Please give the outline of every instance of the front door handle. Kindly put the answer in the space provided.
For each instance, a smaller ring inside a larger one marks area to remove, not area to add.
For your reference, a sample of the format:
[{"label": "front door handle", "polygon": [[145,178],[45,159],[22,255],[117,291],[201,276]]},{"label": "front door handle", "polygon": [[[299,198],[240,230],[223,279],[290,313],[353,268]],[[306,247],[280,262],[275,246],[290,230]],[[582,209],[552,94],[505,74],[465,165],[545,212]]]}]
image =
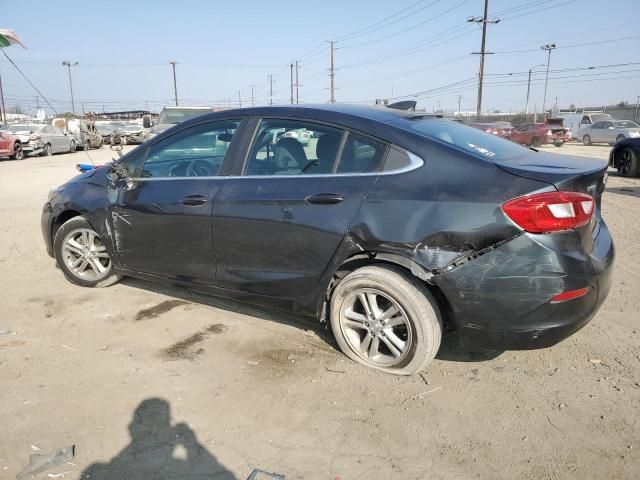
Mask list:
[{"label": "front door handle", "polygon": [[207,203],[207,198],[203,196],[197,195],[191,195],[193,196],[188,196],[183,198],[180,200],[180,204],[191,207],[199,206],[203,205]]},{"label": "front door handle", "polygon": [[337,194],[329,193],[319,193],[306,197],[305,200],[308,203],[318,205],[331,205],[341,203],[344,199],[341,195]]}]

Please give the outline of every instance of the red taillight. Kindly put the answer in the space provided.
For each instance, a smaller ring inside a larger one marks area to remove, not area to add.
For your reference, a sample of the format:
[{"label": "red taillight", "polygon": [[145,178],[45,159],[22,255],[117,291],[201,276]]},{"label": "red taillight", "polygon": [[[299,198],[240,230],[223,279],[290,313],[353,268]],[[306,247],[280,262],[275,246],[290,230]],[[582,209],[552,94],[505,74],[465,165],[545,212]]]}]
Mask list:
[{"label": "red taillight", "polygon": [[575,290],[567,291],[558,294],[551,298],[550,303],[559,303],[563,302],[584,296],[589,292],[589,288],[583,288]]},{"label": "red taillight", "polygon": [[534,194],[516,198],[507,202],[502,205],[503,212],[515,223],[527,232],[534,233],[541,233],[575,229],[588,224],[591,220],[594,210],[595,203],[593,197],[585,193],[560,191]]}]

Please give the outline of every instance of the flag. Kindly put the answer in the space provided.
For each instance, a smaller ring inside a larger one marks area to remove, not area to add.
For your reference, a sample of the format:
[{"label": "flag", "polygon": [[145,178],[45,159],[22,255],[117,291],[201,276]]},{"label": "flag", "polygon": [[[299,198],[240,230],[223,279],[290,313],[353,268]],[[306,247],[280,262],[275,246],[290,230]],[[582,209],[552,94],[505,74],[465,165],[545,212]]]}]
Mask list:
[{"label": "flag", "polygon": [[9,29],[0,29],[0,48],[4,48],[9,46],[13,44],[18,44],[24,48],[26,48],[21,41],[14,31]]}]

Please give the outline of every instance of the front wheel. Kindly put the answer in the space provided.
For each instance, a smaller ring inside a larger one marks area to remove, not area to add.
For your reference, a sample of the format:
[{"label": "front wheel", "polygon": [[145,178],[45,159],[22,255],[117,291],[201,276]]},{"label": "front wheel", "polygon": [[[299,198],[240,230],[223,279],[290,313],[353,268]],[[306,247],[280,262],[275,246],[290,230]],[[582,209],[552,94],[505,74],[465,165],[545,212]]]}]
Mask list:
[{"label": "front wheel", "polygon": [[350,273],[337,286],[332,294],[330,308],[330,321],[335,338],[343,353],[352,360],[388,373],[400,375],[411,375],[420,371],[433,360],[439,348],[442,334],[442,323],[438,305],[426,286],[413,276],[395,267],[367,266]]},{"label": "front wheel", "polygon": [[83,144],[83,148],[85,151],[89,151],[91,147],[91,145],[89,141],[87,141]]},{"label": "front wheel", "polygon": [[554,142],[554,146],[557,147],[561,147],[565,144],[562,142]]},{"label": "front wheel", "polygon": [[590,136],[588,135],[584,135],[583,138],[583,143],[585,146],[589,146],[592,145],[592,141]]},{"label": "front wheel", "polygon": [[51,156],[52,154],[52,148],[50,144],[46,144],[43,150],[42,155],[45,156]]},{"label": "front wheel", "polygon": [[10,157],[14,160],[22,160],[24,157],[24,152],[20,144],[16,144],[14,147],[14,154]]},{"label": "front wheel", "polygon": [[102,287],[111,285],[117,282],[120,278],[113,270],[113,263],[105,245],[98,234],[84,217],[78,216],[69,220],[60,227],[56,233],[54,240],[54,252],[57,264],[68,280],[75,284],[86,287]]},{"label": "front wheel", "polygon": [[626,146],[620,153],[620,160],[618,164],[618,172],[621,176],[628,177],[636,175],[638,171],[638,157],[634,151],[634,150]]},{"label": "front wheel", "polygon": [[70,143],[70,153],[74,153],[76,150],[76,145],[75,141],[72,140]]}]

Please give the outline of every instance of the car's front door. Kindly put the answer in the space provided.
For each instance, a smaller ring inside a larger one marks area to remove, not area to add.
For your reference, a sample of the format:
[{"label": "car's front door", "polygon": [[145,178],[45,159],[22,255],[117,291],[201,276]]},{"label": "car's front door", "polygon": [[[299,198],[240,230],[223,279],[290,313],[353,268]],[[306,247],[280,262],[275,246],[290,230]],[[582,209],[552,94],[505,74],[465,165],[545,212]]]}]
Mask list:
[{"label": "car's front door", "polygon": [[[387,145],[373,139],[350,133],[340,128],[294,119],[262,119],[256,128],[251,147],[247,148],[246,162],[227,180],[214,205],[214,223],[216,256],[218,264],[217,281],[220,287],[276,297],[296,298],[304,296],[314,289],[347,231],[365,196],[374,183],[387,151]],[[305,146],[296,137],[285,133],[302,129],[313,131],[314,135]]]},{"label": "car's front door", "polygon": [[224,177],[219,176],[220,168],[232,161],[239,137],[236,133],[241,123],[239,118],[219,121],[202,123],[185,128],[149,147],[141,167],[133,168],[135,178],[127,184],[121,181],[116,191],[111,193],[114,200],[110,208],[110,220],[113,231],[112,236],[119,263],[128,270],[158,275],[180,280],[213,285],[215,277],[215,259],[211,215],[214,199],[224,182]]},{"label": "car's front door", "polygon": [[4,156],[12,154],[11,149],[10,151],[11,145],[11,141],[8,133],[6,133],[0,132],[0,156]]},{"label": "car's front door", "polygon": [[604,126],[604,122],[600,121],[601,122],[596,122],[592,124],[590,130],[589,128],[588,133],[591,137],[592,142],[600,142],[604,141],[604,136],[603,132]]},{"label": "car's front door", "polygon": [[70,143],[67,139],[67,137],[61,129],[51,126],[52,139],[52,147],[53,151],[57,153],[68,152],[69,150],[69,143]]}]

